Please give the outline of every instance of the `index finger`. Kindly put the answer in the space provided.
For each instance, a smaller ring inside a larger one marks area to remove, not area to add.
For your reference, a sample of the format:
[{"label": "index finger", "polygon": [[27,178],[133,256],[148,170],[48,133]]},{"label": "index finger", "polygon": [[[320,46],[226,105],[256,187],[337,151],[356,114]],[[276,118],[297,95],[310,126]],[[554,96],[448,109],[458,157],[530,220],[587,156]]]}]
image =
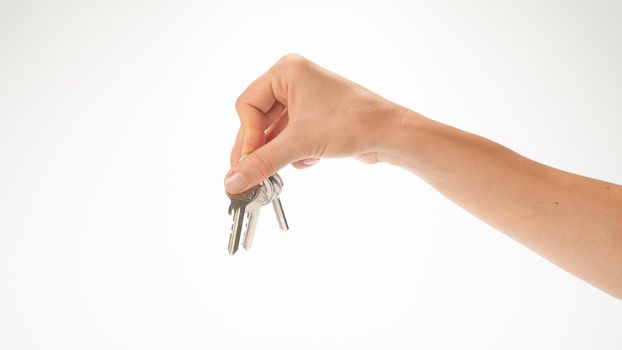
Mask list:
[{"label": "index finger", "polygon": [[272,71],[268,71],[261,76],[249,85],[238,98],[236,102],[236,107],[241,123],[242,134],[241,147],[241,154],[246,155],[260,147],[265,143],[265,130],[267,126],[266,114],[271,110],[277,101],[272,87],[272,83],[271,79]]}]

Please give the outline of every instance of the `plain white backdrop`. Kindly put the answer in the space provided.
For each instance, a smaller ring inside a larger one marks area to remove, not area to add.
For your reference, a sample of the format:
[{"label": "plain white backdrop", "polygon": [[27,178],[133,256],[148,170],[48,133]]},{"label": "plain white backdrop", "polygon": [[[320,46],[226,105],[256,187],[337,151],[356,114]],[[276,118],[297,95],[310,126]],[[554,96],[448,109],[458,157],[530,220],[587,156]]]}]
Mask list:
[{"label": "plain white backdrop", "polygon": [[239,123],[233,104],[240,92],[282,55],[294,51],[380,94],[432,118],[493,139],[537,161],[588,176],[622,184],[622,7],[618,1],[349,1],[5,1],[0,1],[0,349],[329,349],[358,348],[423,349],[620,349],[622,345],[622,303],[572,276],[464,212],[407,171],[382,164],[371,166],[348,159],[323,160],[309,170],[282,169],[285,185],[282,200],[292,230],[283,235],[270,209],[262,212],[253,250],[230,257],[226,250],[231,219],[223,186],[230,151]]}]

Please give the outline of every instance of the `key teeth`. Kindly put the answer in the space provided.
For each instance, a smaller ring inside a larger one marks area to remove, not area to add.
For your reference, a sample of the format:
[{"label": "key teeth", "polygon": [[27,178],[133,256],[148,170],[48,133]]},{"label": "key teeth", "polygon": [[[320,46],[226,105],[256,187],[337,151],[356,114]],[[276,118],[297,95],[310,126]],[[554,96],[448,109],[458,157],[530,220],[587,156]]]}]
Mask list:
[{"label": "key teeth", "polygon": [[243,228],[243,233],[241,238],[241,244],[245,251],[249,250],[251,246],[248,241],[249,237],[249,232],[251,221],[250,223],[251,211],[247,212],[245,216],[245,220]]},{"label": "key teeth", "polygon": [[244,224],[242,230],[242,232],[241,243],[243,247],[245,245],[248,233],[248,228],[249,214],[247,213],[246,212],[245,217]]}]

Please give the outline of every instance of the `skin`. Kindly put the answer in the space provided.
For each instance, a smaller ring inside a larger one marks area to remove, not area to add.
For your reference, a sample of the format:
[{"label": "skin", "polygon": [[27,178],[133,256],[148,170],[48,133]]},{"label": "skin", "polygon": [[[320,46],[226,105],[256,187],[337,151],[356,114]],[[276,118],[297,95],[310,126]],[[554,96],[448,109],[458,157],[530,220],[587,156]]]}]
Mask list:
[{"label": "skin", "polygon": [[244,91],[235,104],[242,123],[231,154],[231,168],[225,179],[225,188],[233,194],[253,187],[289,163],[298,169],[308,167],[324,157],[354,157],[366,163],[387,162],[409,170],[466,210],[569,272],[622,300],[622,186],[562,171],[526,158],[501,145],[484,138],[432,120],[386,99],[297,55],[290,54],[283,57]]}]

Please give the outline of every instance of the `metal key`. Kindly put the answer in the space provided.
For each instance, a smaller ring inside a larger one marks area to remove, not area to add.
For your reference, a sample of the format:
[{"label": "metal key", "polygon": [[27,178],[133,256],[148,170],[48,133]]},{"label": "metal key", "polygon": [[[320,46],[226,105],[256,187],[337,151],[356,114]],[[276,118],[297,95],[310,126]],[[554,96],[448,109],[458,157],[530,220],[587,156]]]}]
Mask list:
[{"label": "metal key", "polygon": [[230,255],[234,255],[238,249],[241,237],[242,237],[242,244],[245,250],[249,250],[253,243],[258,220],[261,207],[272,202],[280,228],[287,232],[288,226],[279,196],[282,190],[283,184],[282,180],[278,174],[274,174],[259,185],[251,189],[239,194],[233,194],[227,193],[231,201],[229,209],[229,214],[233,214],[233,221],[228,250]]},{"label": "metal key", "polygon": [[269,203],[274,195],[274,189],[271,181],[265,179],[260,186],[260,192],[256,199],[247,207],[247,224],[243,240],[243,246],[245,250],[249,250],[252,246],[254,239],[256,229],[261,207]]},{"label": "metal key", "polygon": [[228,249],[230,255],[234,255],[238,249],[243,226],[246,209],[249,204],[255,201],[255,200],[259,195],[261,190],[259,186],[258,186],[239,194],[227,194],[231,201],[228,211],[229,215],[233,215],[233,222],[232,224],[229,242]]},{"label": "metal key", "polygon": [[273,186],[274,194],[272,199],[273,207],[280,227],[283,231],[287,231],[289,229],[288,225],[281,202],[279,197],[283,187],[283,182],[281,178],[278,174],[273,174],[269,179]]}]

